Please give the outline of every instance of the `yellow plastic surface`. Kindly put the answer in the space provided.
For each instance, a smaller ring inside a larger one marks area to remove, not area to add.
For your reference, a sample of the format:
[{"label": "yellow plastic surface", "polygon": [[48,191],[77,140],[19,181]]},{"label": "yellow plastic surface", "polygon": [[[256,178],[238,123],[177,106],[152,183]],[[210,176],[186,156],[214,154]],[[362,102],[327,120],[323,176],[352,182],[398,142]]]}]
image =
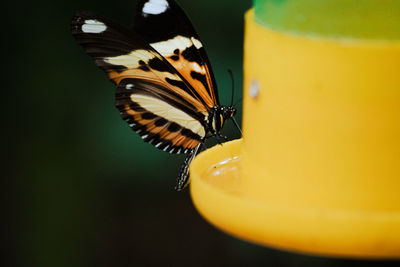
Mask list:
[{"label": "yellow plastic surface", "polygon": [[[196,207],[205,218],[221,229],[238,237],[261,244],[296,251],[333,256],[367,258],[400,258],[400,42],[322,39],[292,36],[266,29],[254,23],[252,11],[246,15],[243,139],[215,147],[200,154],[191,164],[191,194]],[[249,96],[249,87],[255,80],[260,85],[258,95],[254,97]]]}]

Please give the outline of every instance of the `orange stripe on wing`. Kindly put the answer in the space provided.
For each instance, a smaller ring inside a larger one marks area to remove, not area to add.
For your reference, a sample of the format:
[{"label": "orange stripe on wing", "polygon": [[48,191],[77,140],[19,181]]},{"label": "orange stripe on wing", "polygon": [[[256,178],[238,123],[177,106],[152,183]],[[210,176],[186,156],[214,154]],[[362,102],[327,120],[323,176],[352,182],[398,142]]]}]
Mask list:
[{"label": "orange stripe on wing", "polygon": [[[179,55],[175,55],[167,57],[166,58],[169,63],[174,66],[188,83],[193,87],[203,100],[209,108],[211,108],[216,105],[215,96],[212,87],[211,80],[209,76],[208,69],[206,69],[206,65],[200,65],[195,62],[190,62],[183,57],[180,53]],[[205,76],[206,84],[211,92],[211,96],[204,84],[198,80],[194,79],[191,75],[192,70],[200,74]],[[179,59],[176,59],[177,56],[179,56]]]}]

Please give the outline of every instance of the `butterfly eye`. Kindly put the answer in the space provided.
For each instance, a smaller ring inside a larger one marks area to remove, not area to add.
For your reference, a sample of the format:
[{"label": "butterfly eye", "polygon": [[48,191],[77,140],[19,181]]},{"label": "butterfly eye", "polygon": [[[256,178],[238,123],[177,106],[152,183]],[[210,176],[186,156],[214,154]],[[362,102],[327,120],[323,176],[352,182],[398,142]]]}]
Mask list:
[{"label": "butterfly eye", "polygon": [[231,108],[230,113],[230,118],[231,118],[235,115],[237,110],[235,108]]}]

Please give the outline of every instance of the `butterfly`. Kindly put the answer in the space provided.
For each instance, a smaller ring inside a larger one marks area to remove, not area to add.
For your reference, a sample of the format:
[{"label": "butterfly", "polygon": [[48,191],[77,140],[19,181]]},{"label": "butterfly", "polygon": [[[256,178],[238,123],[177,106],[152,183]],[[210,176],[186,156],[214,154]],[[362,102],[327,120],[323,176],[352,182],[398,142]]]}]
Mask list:
[{"label": "butterfly", "polygon": [[[189,166],[195,156],[199,153],[207,137],[213,136],[218,138],[222,137],[221,130],[226,120],[233,117],[237,110],[231,106],[221,106],[219,102],[217,86],[208,57],[202,44],[188,17],[174,0],[146,0],[138,2],[138,8],[133,29],[124,27],[104,17],[96,15],[90,12],[79,12],[72,18],[71,31],[74,38],[94,60],[96,65],[105,71],[111,81],[116,85],[115,104],[120,113],[122,119],[126,121],[131,128],[140,135],[142,139],[160,149],[170,153],[186,153],[187,155],[177,181],[176,190],[181,190],[188,184],[189,172]],[[239,128],[235,120],[235,125]]]}]

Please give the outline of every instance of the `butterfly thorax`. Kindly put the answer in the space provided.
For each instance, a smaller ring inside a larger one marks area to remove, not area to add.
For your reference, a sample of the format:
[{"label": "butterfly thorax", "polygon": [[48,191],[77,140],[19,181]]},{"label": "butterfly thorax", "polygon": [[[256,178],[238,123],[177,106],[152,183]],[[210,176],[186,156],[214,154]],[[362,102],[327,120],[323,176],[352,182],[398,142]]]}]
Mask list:
[{"label": "butterfly thorax", "polygon": [[207,128],[208,128],[209,136],[221,136],[220,132],[226,120],[231,118],[235,115],[236,111],[235,107],[229,106],[214,106],[211,113],[209,114]]}]

